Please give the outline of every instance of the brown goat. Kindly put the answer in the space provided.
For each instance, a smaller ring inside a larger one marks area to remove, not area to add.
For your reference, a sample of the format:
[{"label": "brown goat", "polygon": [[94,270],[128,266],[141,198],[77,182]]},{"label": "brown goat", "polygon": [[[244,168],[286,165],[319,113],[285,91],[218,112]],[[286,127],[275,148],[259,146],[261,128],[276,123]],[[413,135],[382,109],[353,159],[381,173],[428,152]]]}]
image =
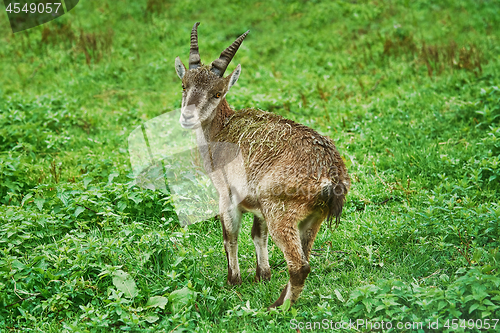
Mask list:
[{"label": "brown goat", "polygon": [[243,212],[253,212],[254,220],[251,234],[255,245],[257,262],[255,280],[269,280],[271,276],[267,250],[268,234],[282,251],[287,262],[290,279],[279,297],[270,307],[282,305],[288,298],[292,305],[299,296],[310,271],[309,260],[312,245],[322,222],[326,217],[329,222],[335,217],[338,222],[350,183],[345,165],[332,140],[305,126],[271,113],[255,109],[246,109],[235,112],[228,104],[225,97],[229,89],[236,83],[241,71],[240,64],[227,78],[223,76],[226,69],[248,32],[242,35],[209,66],[205,66],[200,61],[196,23],[192,30],[188,70],[177,56],[175,63],[176,71],[182,82],[183,89],[182,102],[181,127],[196,129],[197,143],[206,169],[219,195],[219,209],[228,264],[228,283],[234,285],[242,283],[238,259],[238,246],[237,241]]}]

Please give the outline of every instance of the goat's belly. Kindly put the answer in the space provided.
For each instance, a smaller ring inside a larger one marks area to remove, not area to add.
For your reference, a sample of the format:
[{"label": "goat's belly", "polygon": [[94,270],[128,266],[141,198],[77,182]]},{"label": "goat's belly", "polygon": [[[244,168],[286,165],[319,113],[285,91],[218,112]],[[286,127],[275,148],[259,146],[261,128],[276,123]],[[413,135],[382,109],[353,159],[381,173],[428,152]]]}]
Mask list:
[{"label": "goat's belly", "polygon": [[258,217],[262,219],[263,219],[263,216],[259,205],[257,200],[249,196],[248,196],[241,202],[240,202],[239,206],[242,212],[248,212],[252,213]]}]

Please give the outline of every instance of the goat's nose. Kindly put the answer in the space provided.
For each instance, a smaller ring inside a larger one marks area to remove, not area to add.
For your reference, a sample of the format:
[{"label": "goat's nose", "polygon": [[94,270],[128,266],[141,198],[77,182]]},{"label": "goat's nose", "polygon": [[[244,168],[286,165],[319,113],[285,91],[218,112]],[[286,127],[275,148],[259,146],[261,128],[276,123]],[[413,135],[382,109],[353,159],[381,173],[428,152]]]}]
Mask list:
[{"label": "goat's nose", "polygon": [[183,114],[184,119],[187,120],[188,120],[194,117],[194,114]]}]

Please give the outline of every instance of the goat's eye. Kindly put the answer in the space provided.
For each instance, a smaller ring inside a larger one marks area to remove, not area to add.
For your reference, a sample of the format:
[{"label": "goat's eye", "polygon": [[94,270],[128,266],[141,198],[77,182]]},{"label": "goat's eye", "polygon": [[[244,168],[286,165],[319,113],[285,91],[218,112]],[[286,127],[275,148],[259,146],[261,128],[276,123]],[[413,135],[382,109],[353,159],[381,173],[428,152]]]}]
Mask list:
[{"label": "goat's eye", "polygon": [[216,98],[220,98],[221,97],[221,93],[219,92],[218,92],[213,96]]},{"label": "goat's eye", "polygon": [[187,90],[186,89],[186,88],[183,84],[182,87],[183,91]]}]

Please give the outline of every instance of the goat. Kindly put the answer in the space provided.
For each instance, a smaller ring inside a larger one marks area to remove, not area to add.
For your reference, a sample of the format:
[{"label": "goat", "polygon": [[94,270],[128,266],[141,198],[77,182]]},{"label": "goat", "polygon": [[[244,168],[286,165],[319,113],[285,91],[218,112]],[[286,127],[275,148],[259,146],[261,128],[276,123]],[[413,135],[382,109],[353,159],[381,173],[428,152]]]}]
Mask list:
[{"label": "goat", "polygon": [[[290,299],[290,306],[297,300],[304,286],[305,280],[310,271],[309,258],[314,240],[324,218],[330,223],[335,216],[337,225],[351,180],[344,163],[332,140],[319,134],[312,129],[275,114],[251,108],[235,111],[229,106],[225,98],[229,90],[237,81],[241,72],[240,63],[230,75],[224,78],[224,72],[249,31],[241,35],[208,66],[201,63],[198,47],[198,21],[192,28],[188,70],[178,56],[175,60],[176,71],[183,84],[180,123],[183,128],[196,130],[197,143],[206,170],[211,171],[210,177],[219,195],[219,211],[228,266],[227,282],[231,285],[237,285],[242,283],[238,259],[238,236],[241,226],[241,213],[252,212],[254,217],[251,235],[255,246],[257,263],[255,281],[270,280],[271,276],[267,247],[268,233],[283,253],[288,266],[289,280],[278,299],[269,307],[277,307]],[[236,147],[237,152],[225,150],[229,143]]]}]

